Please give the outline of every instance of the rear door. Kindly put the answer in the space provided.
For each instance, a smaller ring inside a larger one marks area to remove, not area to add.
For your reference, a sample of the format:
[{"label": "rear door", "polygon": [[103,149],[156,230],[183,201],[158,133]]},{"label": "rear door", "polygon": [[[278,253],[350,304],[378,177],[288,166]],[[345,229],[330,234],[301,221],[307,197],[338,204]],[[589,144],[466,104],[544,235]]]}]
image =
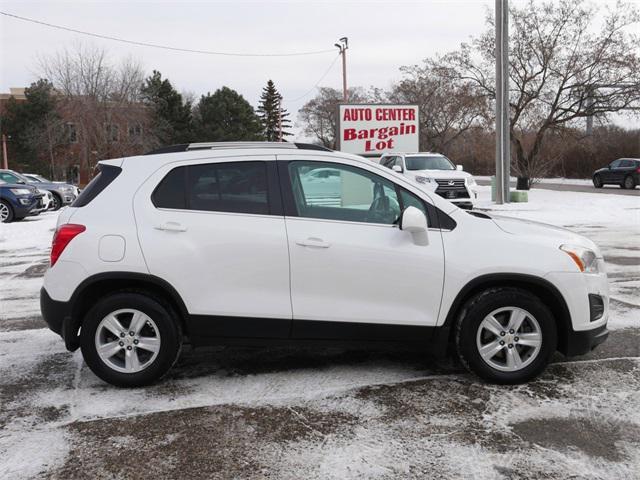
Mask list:
[{"label": "rear door", "polygon": [[[391,180],[363,167],[359,162],[345,160],[346,164],[308,158],[278,163],[286,207],[291,269],[291,293],[294,319],[292,336],[303,338],[332,338],[411,339],[414,332],[410,327],[435,326],[438,318],[444,275],[444,259],[441,232],[434,229],[430,233],[428,246],[415,246],[410,235],[398,229],[398,218],[403,207],[414,205],[426,212],[426,205],[413,193],[399,187]],[[329,169],[334,171],[332,189],[323,188],[324,198],[318,197],[314,172]]]},{"label": "rear door", "polygon": [[274,156],[255,156],[242,158],[203,160],[189,164],[175,164],[164,167],[153,175],[136,194],[134,204],[139,238],[150,273],[170,283],[182,297],[190,314],[198,316],[197,335],[260,337],[288,337],[291,315],[288,247],[280,193],[278,188]]}]

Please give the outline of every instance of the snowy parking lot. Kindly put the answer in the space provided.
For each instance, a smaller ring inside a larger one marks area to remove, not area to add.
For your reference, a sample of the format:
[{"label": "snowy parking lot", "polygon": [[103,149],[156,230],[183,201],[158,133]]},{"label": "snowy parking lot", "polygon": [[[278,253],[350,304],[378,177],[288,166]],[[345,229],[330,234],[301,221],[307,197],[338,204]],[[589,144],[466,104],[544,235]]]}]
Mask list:
[{"label": "snowy parking lot", "polygon": [[169,376],[153,387],[131,390],[117,389],[100,381],[83,364],[80,352],[67,353],[60,338],[45,328],[39,313],[38,298],[57,215],[52,212],[0,227],[0,478],[258,478],[291,479],[397,478],[489,479],[498,478],[640,478],[640,196],[533,189],[527,203],[495,207],[489,202],[489,187],[481,187],[480,209],[567,227],[596,241],[606,258],[611,292],[610,338],[587,356],[568,359],[558,355],[544,375],[530,384],[512,387],[486,385],[451,360],[435,360],[423,352],[393,348],[357,349],[292,347],[268,348],[217,347],[185,350]]}]

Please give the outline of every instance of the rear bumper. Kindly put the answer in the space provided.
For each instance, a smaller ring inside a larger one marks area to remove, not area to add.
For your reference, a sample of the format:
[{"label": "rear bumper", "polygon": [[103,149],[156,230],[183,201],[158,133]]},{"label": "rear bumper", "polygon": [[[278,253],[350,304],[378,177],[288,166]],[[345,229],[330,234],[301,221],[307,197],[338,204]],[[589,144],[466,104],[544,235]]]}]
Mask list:
[{"label": "rear bumper", "polygon": [[72,328],[72,313],[70,303],[53,300],[49,295],[43,286],[40,292],[40,305],[42,317],[50,329],[59,335],[64,339],[66,348],[70,351],[75,351],[79,346],[79,341],[77,335]]},{"label": "rear bumper", "polygon": [[568,336],[565,354],[567,356],[576,356],[583,355],[588,353],[606,340],[609,334],[606,324],[592,330],[576,331],[571,331]]}]

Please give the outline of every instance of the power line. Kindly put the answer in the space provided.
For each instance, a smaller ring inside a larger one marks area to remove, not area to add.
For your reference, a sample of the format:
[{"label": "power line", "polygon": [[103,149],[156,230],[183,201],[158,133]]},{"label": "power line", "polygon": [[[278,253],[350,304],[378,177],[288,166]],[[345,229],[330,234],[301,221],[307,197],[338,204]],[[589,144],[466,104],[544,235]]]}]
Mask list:
[{"label": "power line", "polygon": [[140,46],[183,52],[211,55],[242,57],[285,57],[315,55],[327,53],[336,51],[332,49],[304,52],[282,53],[250,53],[224,52],[201,50],[182,48],[152,43],[135,41],[116,37],[89,32],[54,24],[49,23],[5,12],[0,11],[2,15],[24,21],[52,28],[97,38],[135,45]]},{"label": "power line", "polygon": [[309,95],[309,94],[313,92],[329,73],[335,64],[338,59],[342,55],[338,54],[333,60],[326,71],[324,73],[314,85],[314,86],[305,93],[302,95],[292,100],[289,100],[289,102],[294,103]]}]

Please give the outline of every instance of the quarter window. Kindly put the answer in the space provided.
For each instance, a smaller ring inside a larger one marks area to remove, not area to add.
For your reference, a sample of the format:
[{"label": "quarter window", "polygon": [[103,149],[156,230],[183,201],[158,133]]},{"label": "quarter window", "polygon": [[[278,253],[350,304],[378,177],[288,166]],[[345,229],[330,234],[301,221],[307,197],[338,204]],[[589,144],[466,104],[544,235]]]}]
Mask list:
[{"label": "quarter window", "polygon": [[401,210],[394,184],[388,180],[362,169],[333,163],[296,161],[289,163],[289,171],[296,208],[299,216],[313,218],[394,225],[398,221]]},{"label": "quarter window", "polygon": [[192,210],[258,214],[269,214],[269,207],[266,166],[264,162],[231,162],[194,165],[175,168],[163,179],[156,189],[152,197],[153,204],[159,208],[171,208]]}]

